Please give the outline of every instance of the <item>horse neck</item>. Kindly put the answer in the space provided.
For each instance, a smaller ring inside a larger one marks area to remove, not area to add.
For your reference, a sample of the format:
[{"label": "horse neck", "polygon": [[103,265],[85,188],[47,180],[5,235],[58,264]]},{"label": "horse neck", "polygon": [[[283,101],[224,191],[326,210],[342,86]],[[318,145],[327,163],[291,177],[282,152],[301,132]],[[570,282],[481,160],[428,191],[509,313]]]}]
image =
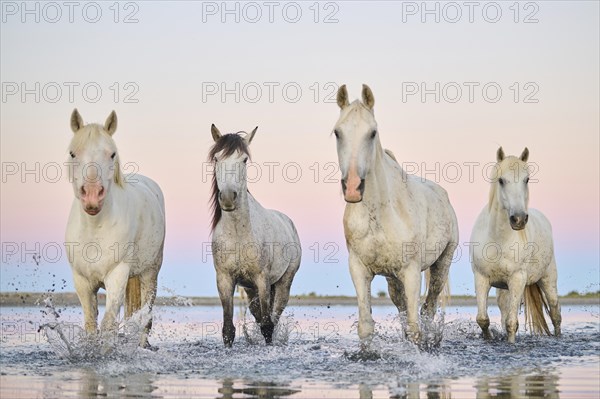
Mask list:
[{"label": "horse neck", "polygon": [[256,201],[252,197],[245,188],[239,194],[238,202],[235,210],[228,212],[222,211],[221,222],[225,231],[233,231],[238,236],[248,236],[252,234],[251,221],[251,209]]},{"label": "horse neck", "polygon": [[[365,178],[365,189],[363,199],[364,203],[389,204],[390,197],[399,197],[399,203],[403,204],[408,202],[403,200],[403,196],[407,196],[405,172],[398,166],[398,170],[389,166],[384,149],[378,144],[376,151],[375,159],[370,169]],[[381,213],[393,211],[393,207],[388,205],[384,206],[377,206],[373,209],[376,209]]]},{"label": "horse neck", "polygon": [[513,242],[524,236],[524,230],[520,232],[513,230],[510,225],[506,211],[499,205],[497,198],[494,198],[491,206],[489,210],[489,220],[488,224],[489,232],[489,236],[497,243],[501,243],[505,241]]}]

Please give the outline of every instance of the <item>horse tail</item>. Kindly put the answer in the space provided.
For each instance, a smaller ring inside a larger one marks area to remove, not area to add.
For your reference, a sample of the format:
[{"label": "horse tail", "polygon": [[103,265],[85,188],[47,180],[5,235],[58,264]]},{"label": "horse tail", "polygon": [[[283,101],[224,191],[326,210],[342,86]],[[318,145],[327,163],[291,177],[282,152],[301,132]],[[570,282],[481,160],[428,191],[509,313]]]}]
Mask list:
[{"label": "horse tail", "polygon": [[125,303],[125,318],[129,318],[137,311],[141,308],[141,293],[140,280],[139,276],[134,276],[129,278],[127,284],[126,288]]},{"label": "horse tail", "polygon": [[543,334],[551,335],[550,331],[544,316],[544,310],[549,313],[547,301],[541,290],[537,284],[531,284],[533,285],[526,286],[524,294],[524,308],[526,323],[533,333],[542,335]]}]

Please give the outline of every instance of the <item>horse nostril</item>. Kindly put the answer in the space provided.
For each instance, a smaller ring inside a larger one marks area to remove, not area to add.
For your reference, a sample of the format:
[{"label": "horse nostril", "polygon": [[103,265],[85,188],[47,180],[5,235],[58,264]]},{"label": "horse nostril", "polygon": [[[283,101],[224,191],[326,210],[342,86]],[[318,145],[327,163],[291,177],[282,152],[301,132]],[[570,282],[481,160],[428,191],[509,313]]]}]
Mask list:
[{"label": "horse nostril", "polygon": [[347,187],[346,185],[346,181],[345,179],[341,179],[341,183],[343,191],[345,192]]},{"label": "horse nostril", "polygon": [[513,223],[513,224],[517,222],[517,218],[513,215],[511,215],[510,218],[511,223]]},{"label": "horse nostril", "polygon": [[365,184],[365,179],[361,179],[361,181],[358,187],[359,192],[362,194],[364,192]]},{"label": "horse nostril", "polygon": [[99,196],[102,197],[104,193],[104,187],[101,187],[100,191],[99,192]]},{"label": "horse nostril", "polygon": [[218,199],[221,200],[222,200],[222,193],[220,190],[218,194]]},{"label": "horse nostril", "polygon": [[526,224],[528,221],[528,215],[529,214],[525,215],[525,216],[524,220]]},{"label": "horse nostril", "polygon": [[85,188],[82,186],[80,190],[81,195],[85,196],[86,194]]},{"label": "horse nostril", "polygon": [[236,200],[237,196],[237,192],[234,191],[233,194],[233,200]]}]

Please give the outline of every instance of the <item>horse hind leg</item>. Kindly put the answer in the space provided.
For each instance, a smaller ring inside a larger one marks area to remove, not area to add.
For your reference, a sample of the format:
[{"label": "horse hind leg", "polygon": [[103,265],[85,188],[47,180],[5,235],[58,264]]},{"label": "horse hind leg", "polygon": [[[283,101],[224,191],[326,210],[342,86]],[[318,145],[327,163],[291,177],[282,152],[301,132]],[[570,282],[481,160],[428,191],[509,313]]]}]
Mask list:
[{"label": "horse hind leg", "polygon": [[[148,336],[152,327],[152,311],[157,292],[157,283],[158,271],[154,269],[145,272],[139,276],[139,288],[140,290],[139,295],[141,296],[140,307],[147,307],[148,315],[148,322],[143,326],[143,330],[140,339],[140,346],[144,348],[152,348],[148,341]],[[130,295],[129,291],[127,295]]]},{"label": "horse hind leg", "polygon": [[448,283],[448,275],[454,251],[456,247],[455,245],[448,244],[435,263],[430,266],[430,273],[429,284],[427,288],[427,295],[424,303],[421,308],[421,315],[431,319],[434,317],[437,307],[437,301],[444,288]]},{"label": "horse hind leg", "polygon": [[496,299],[498,307],[500,311],[501,317],[501,326],[505,329],[507,319],[508,311],[509,313],[510,300],[509,291],[506,289],[496,288]]},{"label": "horse hind leg", "polygon": [[549,313],[554,329],[554,336],[561,336],[561,322],[562,321],[560,305],[558,299],[557,287],[556,266],[554,260],[553,260],[548,270],[548,273],[537,283],[539,287],[544,294],[548,305]]},{"label": "horse hind leg", "polygon": [[406,312],[407,308],[406,301],[403,284],[399,279],[390,277],[386,278],[388,285],[388,290],[390,298],[400,313]]},{"label": "horse hind leg", "polygon": [[260,303],[258,297],[257,290],[250,288],[243,288],[248,298],[248,307],[257,324],[260,324],[262,318],[261,313]]},{"label": "horse hind leg", "polygon": [[[293,273],[292,276],[288,278],[284,275],[284,277],[277,282],[274,286],[274,292],[272,312],[272,318],[275,324],[277,324],[281,315],[286,307],[289,300],[290,292],[292,283]],[[284,282],[282,280],[285,278]]]}]

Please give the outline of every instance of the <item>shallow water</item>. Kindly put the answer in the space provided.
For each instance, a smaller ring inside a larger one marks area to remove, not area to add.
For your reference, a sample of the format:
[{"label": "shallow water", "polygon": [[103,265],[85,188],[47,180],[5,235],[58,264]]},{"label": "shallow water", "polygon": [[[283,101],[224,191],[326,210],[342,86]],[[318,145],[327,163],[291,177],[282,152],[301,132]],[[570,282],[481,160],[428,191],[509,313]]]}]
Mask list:
[{"label": "shallow water", "polygon": [[[149,340],[159,350],[153,351],[138,348],[136,331],[129,324],[117,341],[86,341],[80,333],[81,311],[75,307],[58,309],[41,307],[0,308],[2,325],[0,368],[0,397],[153,397],[174,398],[187,397],[262,398],[281,397],[308,398],[321,397],[476,398],[499,397],[597,398],[600,393],[600,323],[598,306],[563,306],[563,334],[561,338],[533,336],[521,329],[515,345],[508,345],[498,326],[499,316],[494,307],[490,307],[491,323],[496,323],[493,341],[484,342],[474,319],[475,309],[471,307],[450,307],[428,330],[429,346],[422,350],[404,340],[400,318],[393,307],[373,307],[377,333],[367,354],[360,352],[356,328],[356,307],[347,306],[289,307],[276,333],[274,346],[265,346],[256,326],[248,320],[243,321],[238,310],[237,337],[232,349],[224,349],[220,335],[221,308],[215,307],[159,307],[154,310],[154,328]],[[48,322],[53,328],[39,328]]]}]

